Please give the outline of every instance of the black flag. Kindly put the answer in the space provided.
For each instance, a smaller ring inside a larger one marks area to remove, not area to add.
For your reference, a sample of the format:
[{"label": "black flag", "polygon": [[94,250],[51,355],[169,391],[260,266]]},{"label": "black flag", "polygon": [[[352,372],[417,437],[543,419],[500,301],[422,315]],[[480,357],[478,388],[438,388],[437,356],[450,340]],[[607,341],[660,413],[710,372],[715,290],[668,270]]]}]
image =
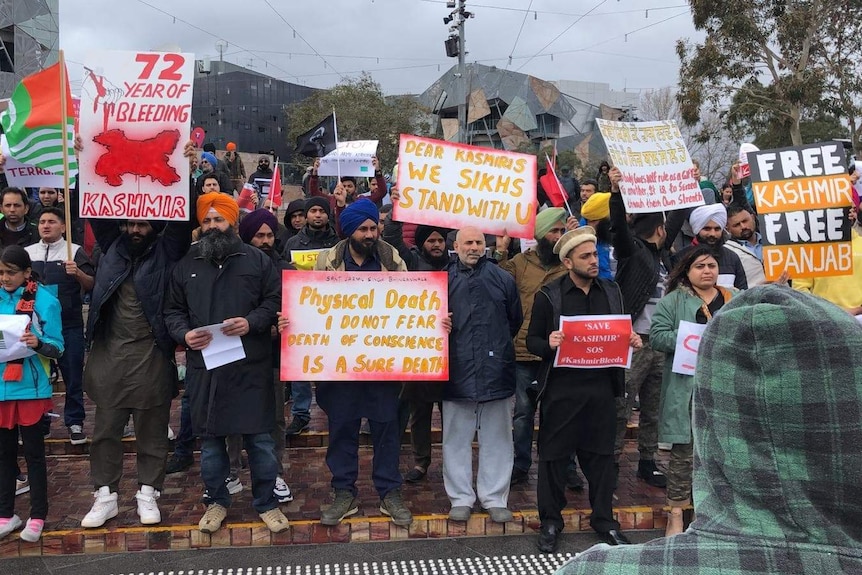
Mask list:
[{"label": "black flag", "polygon": [[295,152],[310,157],[322,157],[336,149],[336,136],[334,115],[332,113],[310,130],[298,136],[296,140],[296,145]]}]

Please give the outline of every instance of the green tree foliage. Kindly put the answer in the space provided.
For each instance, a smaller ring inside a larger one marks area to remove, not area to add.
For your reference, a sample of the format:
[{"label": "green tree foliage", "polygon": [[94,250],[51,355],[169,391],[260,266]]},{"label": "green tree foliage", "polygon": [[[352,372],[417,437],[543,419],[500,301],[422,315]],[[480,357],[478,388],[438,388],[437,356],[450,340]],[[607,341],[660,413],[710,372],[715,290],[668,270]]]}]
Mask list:
[{"label": "green tree foliage", "polygon": [[[794,145],[802,144],[801,122],[820,108],[829,88],[829,71],[824,60],[837,49],[830,37],[830,27],[825,24],[838,19],[851,20],[859,11],[846,11],[845,1],[815,0],[801,1],[775,0],[690,0],[695,28],[706,35],[704,42],[694,45],[682,39],[677,45],[677,52],[681,62],[678,100],[684,122],[696,124],[704,104],[708,103],[718,110],[733,95],[735,109],[727,118],[729,126],[762,126],[761,118],[779,118]],[[859,5],[859,0],[846,0],[852,4]]]},{"label": "green tree foliage", "polygon": [[[293,145],[298,135],[307,131],[335,109],[339,140],[379,140],[378,157],[384,173],[390,171],[397,161],[399,138],[401,133],[423,135],[429,131],[429,125],[425,113],[415,98],[408,96],[385,97],[379,85],[367,74],[363,73],[360,77],[346,79],[328,91],[320,91],[303,101],[289,106],[286,111],[288,122],[288,142]],[[294,160],[308,166],[312,160],[298,155]]]}]

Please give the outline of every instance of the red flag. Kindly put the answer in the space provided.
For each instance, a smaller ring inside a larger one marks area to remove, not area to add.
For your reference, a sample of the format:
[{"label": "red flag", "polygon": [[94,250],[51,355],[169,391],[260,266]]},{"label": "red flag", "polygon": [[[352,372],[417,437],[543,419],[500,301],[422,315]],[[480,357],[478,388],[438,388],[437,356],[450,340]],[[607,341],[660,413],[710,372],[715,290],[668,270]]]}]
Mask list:
[{"label": "red flag", "polygon": [[561,207],[566,206],[569,199],[567,193],[556,175],[554,163],[550,160],[546,153],[546,159],[547,173],[539,179],[540,184],[554,207]]},{"label": "red flag", "polygon": [[281,185],[280,174],[278,159],[275,159],[274,166],[269,195],[269,202],[272,207],[280,207],[282,204]]}]

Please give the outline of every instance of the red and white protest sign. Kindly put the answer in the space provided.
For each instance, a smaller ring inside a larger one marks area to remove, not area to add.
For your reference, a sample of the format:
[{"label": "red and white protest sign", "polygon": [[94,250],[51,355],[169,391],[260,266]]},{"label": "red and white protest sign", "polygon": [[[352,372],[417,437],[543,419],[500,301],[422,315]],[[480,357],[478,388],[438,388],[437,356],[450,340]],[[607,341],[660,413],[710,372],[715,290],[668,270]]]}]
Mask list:
[{"label": "red and white protest sign", "polygon": [[288,381],[447,381],[449,376],[448,361],[448,336],[441,323],[448,313],[448,275],[444,272],[354,272],[284,271],[283,276],[282,314],[291,321],[281,335],[281,380]]},{"label": "red and white protest sign", "polygon": [[173,220],[186,221],[190,217],[188,160],[183,156],[183,147],[190,138],[190,129],[194,60],[193,54],[111,51],[103,51],[89,55],[85,65],[80,108],[80,134],[84,144],[80,159],[80,215],[85,218]]},{"label": "red and white protest sign", "polygon": [[681,321],[677,331],[677,337],[672,372],[684,375],[694,375],[696,369],[699,347],[702,336],[706,328],[706,324],[701,324],[685,321]]},{"label": "red and white protest sign", "polygon": [[393,207],[394,220],[457,229],[472,225],[485,233],[530,239],[534,237],[536,194],[536,156],[454,143],[401,134],[398,167],[398,185],[400,199]]},{"label": "red and white protest sign", "polygon": [[630,344],[632,330],[631,315],[589,315],[587,316],[562,316],[560,328],[563,333],[563,340],[557,351],[554,362],[554,367],[593,369],[616,367],[629,368],[631,363],[632,351]]}]

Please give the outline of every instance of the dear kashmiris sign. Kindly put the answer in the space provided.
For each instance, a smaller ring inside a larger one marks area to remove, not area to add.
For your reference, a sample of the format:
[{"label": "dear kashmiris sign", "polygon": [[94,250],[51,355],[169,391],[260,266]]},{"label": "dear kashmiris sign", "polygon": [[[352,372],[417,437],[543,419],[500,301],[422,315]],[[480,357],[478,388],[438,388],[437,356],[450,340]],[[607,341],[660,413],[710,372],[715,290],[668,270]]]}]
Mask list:
[{"label": "dear kashmiris sign", "polygon": [[534,234],[536,191],[536,160],[535,156],[405,135],[401,135],[399,152],[398,177],[399,200],[394,206],[394,220],[458,229],[472,225],[489,234],[532,239]]},{"label": "dear kashmiris sign", "polygon": [[448,282],[446,272],[348,272],[290,271],[283,274],[282,315],[290,320],[281,337],[281,380],[286,381],[448,381],[448,336],[441,322],[448,314]]},{"label": "dear kashmiris sign", "polygon": [[188,160],[183,156],[184,145],[190,138],[190,127],[194,58],[191,54],[113,51],[105,51],[91,54],[84,68],[80,115],[80,134],[83,141],[80,174],[80,212],[82,217],[95,218],[174,220],[187,221],[190,213]]},{"label": "dear kashmiris sign", "polygon": [[853,261],[851,227],[848,213],[852,204],[852,184],[847,173],[843,146],[835,141],[780,149],[749,152],[752,186],[763,243],[763,261],[766,279],[774,282],[786,269],[791,279],[847,275],[853,274]]},{"label": "dear kashmiris sign", "polygon": [[698,181],[695,176],[693,163],[681,134],[675,121],[637,122],[619,122],[596,119],[613,164],[623,173],[620,188],[628,213],[646,213],[675,210],[704,204]]}]

